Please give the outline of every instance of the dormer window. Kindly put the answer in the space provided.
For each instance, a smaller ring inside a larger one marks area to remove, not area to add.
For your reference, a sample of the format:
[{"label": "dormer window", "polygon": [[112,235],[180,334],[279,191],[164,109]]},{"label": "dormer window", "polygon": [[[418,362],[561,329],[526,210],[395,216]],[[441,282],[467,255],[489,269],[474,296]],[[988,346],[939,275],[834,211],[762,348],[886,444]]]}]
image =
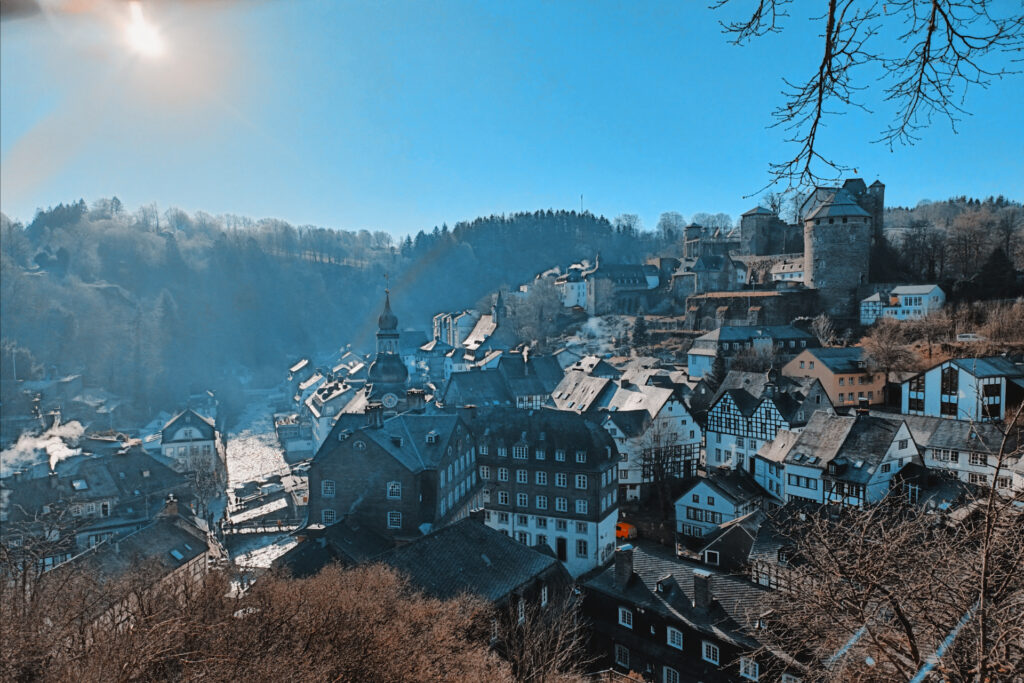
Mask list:
[{"label": "dormer window", "polygon": [[426,434],[425,439],[426,444],[436,444],[438,440],[438,434],[432,430]]}]

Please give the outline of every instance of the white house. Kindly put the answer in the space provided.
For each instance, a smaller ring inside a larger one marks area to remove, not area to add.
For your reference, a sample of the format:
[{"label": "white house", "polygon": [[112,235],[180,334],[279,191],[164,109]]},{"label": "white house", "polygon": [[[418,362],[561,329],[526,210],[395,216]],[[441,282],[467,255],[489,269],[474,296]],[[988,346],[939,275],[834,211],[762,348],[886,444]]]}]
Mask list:
[{"label": "white house", "polygon": [[708,468],[726,465],[751,472],[755,471],[754,456],[765,443],[774,439],[780,429],[797,430],[807,423],[815,411],[835,412],[821,383],[816,378],[793,378],[782,376],[774,369],[768,373],[754,373],[731,371],[721,385],[709,408],[705,432],[705,463]]},{"label": "white house", "polygon": [[773,265],[770,271],[772,281],[777,282],[802,282],[804,275],[804,262],[802,258],[795,260],[788,260],[782,261]]},{"label": "white house", "polygon": [[578,265],[570,268],[567,273],[561,275],[554,280],[554,286],[558,292],[563,305],[568,308],[577,307],[585,308],[587,301],[587,284],[583,277],[583,267]]},{"label": "white house", "polygon": [[1007,404],[1013,405],[1024,399],[1024,368],[1001,356],[981,358],[960,358],[943,362],[903,382],[901,386],[901,413],[912,415],[923,415],[970,421],[996,421],[1004,418]]},{"label": "white house", "polygon": [[922,451],[924,465],[930,469],[946,470],[955,474],[961,481],[984,486],[995,486],[998,492],[1007,495],[1024,490],[1024,480],[1014,481],[1014,471],[1024,471],[1021,467],[1024,458],[1014,457],[1004,458],[1002,469],[997,473],[996,468],[1003,435],[995,425],[985,422],[972,422],[925,416],[908,415],[904,418],[916,443]]},{"label": "white house", "polygon": [[675,501],[676,531],[685,536],[702,537],[718,528],[721,524],[726,523],[760,508],[762,503],[763,492],[749,475],[743,472],[718,469],[711,472],[687,490]]},{"label": "white house", "polygon": [[196,471],[212,473],[218,471],[223,465],[223,455],[218,448],[216,428],[213,419],[200,415],[189,407],[176,415],[166,423],[161,432],[161,453],[170,460],[172,469],[179,472]]},{"label": "white house", "polygon": [[627,500],[639,499],[641,484],[652,482],[655,468],[665,468],[667,474],[681,478],[695,474],[700,458],[702,430],[685,405],[673,389],[645,384],[639,385],[629,378],[631,373],[618,381],[605,409],[607,413],[600,423],[615,441],[621,458],[618,468],[619,492]]},{"label": "white house", "polygon": [[938,285],[905,285],[893,288],[887,297],[884,293],[876,293],[861,301],[861,324],[872,325],[880,317],[887,317],[898,320],[919,319],[939,309],[945,304],[946,295]]},{"label": "white house", "polygon": [[885,418],[859,411],[852,415],[836,415],[817,411],[788,449],[783,461],[785,479],[784,494],[787,501],[795,500],[856,506],[877,502],[888,494],[892,477],[910,462],[922,463],[908,425],[901,419]]}]

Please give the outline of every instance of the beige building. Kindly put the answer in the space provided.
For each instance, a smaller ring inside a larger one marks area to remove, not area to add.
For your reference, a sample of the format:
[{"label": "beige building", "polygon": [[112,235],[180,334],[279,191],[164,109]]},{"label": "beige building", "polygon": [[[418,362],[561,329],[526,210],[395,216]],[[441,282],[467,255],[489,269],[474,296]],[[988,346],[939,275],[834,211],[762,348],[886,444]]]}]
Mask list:
[{"label": "beige building", "polygon": [[783,375],[795,378],[814,378],[819,380],[836,409],[846,406],[856,407],[862,399],[867,399],[868,403],[874,405],[883,403],[884,372],[871,372],[864,359],[863,349],[859,347],[825,348],[806,349],[785,365],[782,370]]}]

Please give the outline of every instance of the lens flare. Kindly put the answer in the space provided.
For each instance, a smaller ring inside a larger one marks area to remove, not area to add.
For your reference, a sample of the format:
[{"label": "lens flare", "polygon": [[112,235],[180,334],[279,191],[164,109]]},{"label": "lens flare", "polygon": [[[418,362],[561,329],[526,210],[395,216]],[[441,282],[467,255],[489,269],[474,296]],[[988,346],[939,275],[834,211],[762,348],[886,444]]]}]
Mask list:
[{"label": "lens flare", "polygon": [[155,26],[150,23],[144,18],[141,3],[137,0],[129,2],[130,14],[130,20],[125,29],[125,38],[130,49],[141,56],[148,58],[156,58],[161,56],[165,50],[164,40]]}]

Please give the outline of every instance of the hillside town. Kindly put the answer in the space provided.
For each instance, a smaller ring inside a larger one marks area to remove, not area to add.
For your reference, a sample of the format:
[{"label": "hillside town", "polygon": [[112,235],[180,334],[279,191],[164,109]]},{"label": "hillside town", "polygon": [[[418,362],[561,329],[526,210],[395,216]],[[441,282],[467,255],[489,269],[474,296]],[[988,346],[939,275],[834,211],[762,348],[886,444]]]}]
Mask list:
[{"label": "hillside town", "polygon": [[[372,350],[334,339],[330,354],[297,351],[275,386],[249,388],[245,412],[228,422],[216,393],[199,389],[146,425],[125,422],[116,396],[85,386],[78,375],[20,382],[26,412],[4,411],[0,537],[10,581],[81,568],[118,577],[144,557],[156,561],[152,582],[200,586],[211,573],[226,574],[240,594],[272,576],[311,577],[330,567],[391,566],[424,594],[440,599],[473,594],[519,623],[571,596],[586,636],[586,673],[599,680],[800,682],[847,659],[876,666],[877,680],[937,667],[956,632],[899,609],[902,603],[863,587],[856,573],[830,578],[811,549],[853,548],[861,541],[849,516],[868,513],[926,525],[930,539],[969,521],[1019,529],[1024,508],[1024,343],[954,315],[938,283],[888,280],[875,264],[885,240],[885,185],[852,178],[807,194],[790,224],[771,208],[755,206],[730,230],[687,224],[673,252],[626,264],[604,252],[578,263],[537,263],[537,278],[500,289],[475,309],[436,312],[430,320],[401,321],[393,309],[397,295],[382,282]],[[837,601],[833,623],[813,645],[796,643],[782,603],[842,584],[871,594]],[[1019,330],[1024,309],[1020,300],[988,302],[990,319],[1002,316]],[[912,655],[885,640],[902,627],[914,633]],[[1007,645],[1009,662],[1024,654],[1019,642]]]}]

